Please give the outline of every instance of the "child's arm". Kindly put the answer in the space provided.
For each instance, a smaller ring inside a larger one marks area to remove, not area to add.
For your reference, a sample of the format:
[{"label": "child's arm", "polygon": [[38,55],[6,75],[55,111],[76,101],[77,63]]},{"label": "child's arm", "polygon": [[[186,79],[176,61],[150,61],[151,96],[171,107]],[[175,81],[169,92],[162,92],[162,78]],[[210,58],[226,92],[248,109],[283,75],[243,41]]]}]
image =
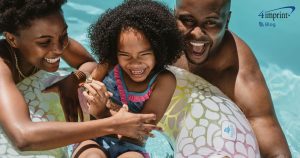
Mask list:
[{"label": "child's arm", "polygon": [[[147,114],[152,113],[156,114],[156,120],[148,122],[149,123],[156,125],[160,120],[163,116],[167,108],[170,103],[172,97],[176,87],[176,78],[170,71],[166,70],[159,74],[153,86],[153,91],[149,99],[145,102],[144,107],[141,113]],[[145,142],[145,137],[140,137],[137,139],[131,139],[126,137],[122,137],[122,139],[139,145],[143,146]]]},{"label": "child's arm", "polygon": [[96,68],[93,70],[90,77],[92,77],[92,79],[100,81],[102,81],[107,74],[108,73],[109,65],[108,63],[100,63],[98,64],[97,64]]},{"label": "child's arm", "polygon": [[176,79],[174,75],[169,71],[165,70],[158,75],[157,79],[153,88],[153,91],[150,97],[145,103],[144,108],[141,113],[152,113],[156,114],[157,118],[155,121],[151,122],[153,124],[157,124],[163,116],[167,108],[170,103],[172,97],[176,87]]}]

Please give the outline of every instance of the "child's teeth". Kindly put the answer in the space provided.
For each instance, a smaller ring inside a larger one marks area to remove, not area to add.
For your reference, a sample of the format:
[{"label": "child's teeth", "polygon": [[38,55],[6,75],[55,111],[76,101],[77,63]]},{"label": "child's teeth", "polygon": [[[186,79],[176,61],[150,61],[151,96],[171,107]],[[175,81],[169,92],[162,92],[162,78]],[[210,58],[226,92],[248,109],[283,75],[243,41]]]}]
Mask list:
[{"label": "child's teeth", "polygon": [[137,75],[141,74],[145,71],[144,70],[141,70],[137,71],[132,71],[131,70],[132,74]]}]

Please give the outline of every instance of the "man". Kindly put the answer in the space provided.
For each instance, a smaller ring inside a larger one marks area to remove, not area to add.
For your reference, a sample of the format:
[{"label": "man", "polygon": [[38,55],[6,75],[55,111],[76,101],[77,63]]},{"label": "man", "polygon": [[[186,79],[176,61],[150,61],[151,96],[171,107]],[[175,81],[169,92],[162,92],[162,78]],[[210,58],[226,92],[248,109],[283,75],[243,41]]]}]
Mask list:
[{"label": "man", "polygon": [[228,24],[230,17],[230,0],[177,0],[176,16],[178,20],[178,26],[180,30],[184,35],[185,39],[185,55],[182,56],[175,65],[188,70],[202,77],[220,89],[237,104],[244,113],[252,126],[257,138],[262,157],[291,157],[291,155],[286,140],[275,115],[270,94],[258,64],[254,55],[248,45],[233,33],[228,30]]}]

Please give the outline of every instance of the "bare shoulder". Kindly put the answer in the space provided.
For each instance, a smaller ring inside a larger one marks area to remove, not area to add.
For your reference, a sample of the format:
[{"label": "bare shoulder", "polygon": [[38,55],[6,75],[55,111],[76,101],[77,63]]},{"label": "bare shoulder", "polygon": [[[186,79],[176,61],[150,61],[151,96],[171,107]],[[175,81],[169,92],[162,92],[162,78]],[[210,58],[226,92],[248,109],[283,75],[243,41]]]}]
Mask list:
[{"label": "bare shoulder", "polygon": [[9,53],[6,45],[7,45],[5,42],[5,40],[0,40],[0,55],[1,61],[5,62],[7,65],[10,65],[10,62],[11,54]]},{"label": "bare shoulder", "polygon": [[0,77],[1,75],[0,80],[0,85],[1,85],[3,81],[8,79],[9,80],[13,81],[12,73],[10,68],[9,68],[8,64],[5,59],[4,60],[1,56],[0,59]]},{"label": "bare shoulder", "polygon": [[255,56],[253,51],[251,49],[248,44],[235,34],[233,32],[232,34],[235,41],[237,51],[239,62],[239,68],[240,66],[241,70],[247,69],[247,70],[255,68],[253,69],[255,69],[259,68],[258,63]]},{"label": "bare shoulder", "polygon": [[238,71],[238,76],[236,77],[242,77],[250,81],[254,81],[258,79],[261,80],[262,78],[262,74],[258,63],[253,51],[251,49],[245,41],[244,41],[239,37],[236,34],[232,33],[233,37],[235,41],[237,51],[238,59],[239,70]]},{"label": "bare shoulder", "polygon": [[236,44],[238,53],[239,67],[234,90],[235,101],[245,113],[247,117],[250,117],[260,115],[264,115],[272,113],[273,106],[270,94],[263,75],[261,71],[258,63],[252,51],[248,45],[240,38],[237,35],[233,34]]},{"label": "bare shoulder", "polygon": [[155,91],[159,91],[161,92],[166,91],[164,92],[169,91],[171,93],[173,93],[175,91],[176,85],[176,78],[175,76],[171,71],[167,70],[163,70],[163,71],[159,73],[155,82],[153,85],[153,90]]},{"label": "bare shoulder", "polygon": [[6,45],[5,47],[5,42],[4,40],[0,40],[0,77],[1,75],[0,80],[2,85],[3,81],[12,81],[14,82],[12,74],[12,69],[13,65],[12,65],[10,53],[7,50]]},{"label": "bare shoulder", "polygon": [[163,84],[167,86],[175,86],[176,84],[176,79],[175,75],[170,71],[168,70],[164,70],[158,74],[156,82],[158,83],[156,84]]}]

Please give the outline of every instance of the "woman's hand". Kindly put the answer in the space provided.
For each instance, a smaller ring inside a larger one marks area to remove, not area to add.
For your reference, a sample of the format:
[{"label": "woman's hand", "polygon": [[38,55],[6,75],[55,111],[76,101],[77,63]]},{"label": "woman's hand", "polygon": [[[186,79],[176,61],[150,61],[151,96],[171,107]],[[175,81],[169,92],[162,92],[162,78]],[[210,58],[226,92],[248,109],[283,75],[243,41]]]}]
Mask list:
[{"label": "woman's hand", "polygon": [[[85,109],[85,113],[86,112],[99,119],[100,117],[101,119],[104,115],[104,112],[107,111],[106,104],[108,103],[109,99],[112,95],[113,94],[107,91],[105,86],[102,82],[94,80],[91,79],[90,81],[83,84],[82,83],[82,88],[83,86],[85,90],[79,90],[79,93],[80,103],[83,109]],[[82,96],[83,94],[83,98]]]},{"label": "woman's hand", "polygon": [[123,105],[123,107],[115,114],[111,117],[114,121],[115,126],[114,128],[116,135],[117,133],[120,138],[120,136],[124,136],[140,140],[148,136],[153,137],[153,134],[151,134],[152,129],[153,130],[162,130],[161,128],[148,122],[152,122],[157,119],[155,114],[136,114],[128,112],[128,107],[127,105]]}]

